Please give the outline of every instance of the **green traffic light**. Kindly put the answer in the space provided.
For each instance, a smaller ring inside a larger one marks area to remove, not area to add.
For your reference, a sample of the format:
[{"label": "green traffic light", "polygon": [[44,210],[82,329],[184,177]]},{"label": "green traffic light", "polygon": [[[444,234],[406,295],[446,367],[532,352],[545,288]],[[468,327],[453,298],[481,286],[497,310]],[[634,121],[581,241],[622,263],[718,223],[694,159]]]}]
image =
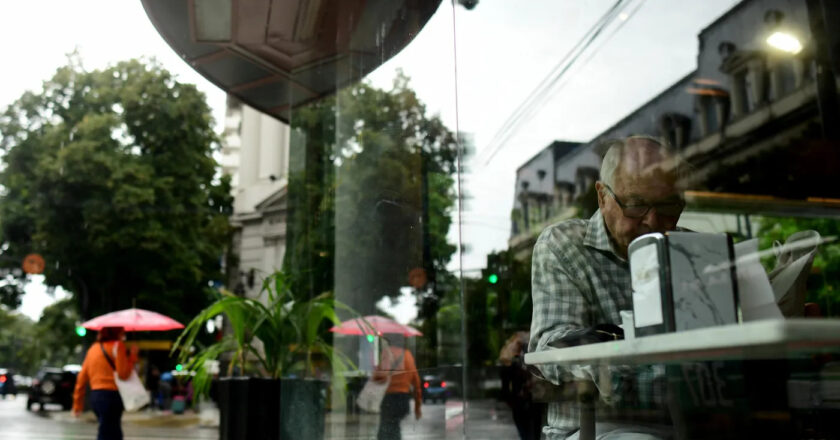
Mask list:
[{"label": "green traffic light", "polygon": [[175,367],[176,371],[182,371],[183,369],[183,368],[182,364],[177,364]]},{"label": "green traffic light", "polygon": [[373,343],[375,338],[374,335],[369,334],[365,336],[367,337],[366,338],[369,343]]},{"label": "green traffic light", "polygon": [[75,333],[80,337],[84,337],[86,334],[86,330],[85,328],[81,326],[77,326],[75,329]]},{"label": "green traffic light", "polygon": [[496,284],[498,281],[498,275],[494,274],[492,274],[488,276],[488,282],[492,284]]}]

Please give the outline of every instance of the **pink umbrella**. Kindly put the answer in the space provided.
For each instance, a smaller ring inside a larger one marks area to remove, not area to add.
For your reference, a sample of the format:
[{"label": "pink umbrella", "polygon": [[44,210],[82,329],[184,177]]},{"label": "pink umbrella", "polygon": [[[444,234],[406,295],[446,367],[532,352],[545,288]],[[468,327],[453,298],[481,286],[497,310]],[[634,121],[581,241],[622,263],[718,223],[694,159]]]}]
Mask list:
[{"label": "pink umbrella", "polygon": [[184,325],[173,319],[161,314],[151,311],[135,308],[131,308],[105,314],[90,320],[82,324],[83,327],[92,330],[99,330],[105,327],[122,327],[127,331],[164,331],[184,328]]},{"label": "pink umbrella", "polygon": [[407,337],[424,335],[419,331],[409,326],[401,324],[393,320],[381,316],[371,315],[346,321],[330,329],[331,332],[347,335],[360,335],[375,334],[379,335],[387,333],[392,334],[401,334]]}]

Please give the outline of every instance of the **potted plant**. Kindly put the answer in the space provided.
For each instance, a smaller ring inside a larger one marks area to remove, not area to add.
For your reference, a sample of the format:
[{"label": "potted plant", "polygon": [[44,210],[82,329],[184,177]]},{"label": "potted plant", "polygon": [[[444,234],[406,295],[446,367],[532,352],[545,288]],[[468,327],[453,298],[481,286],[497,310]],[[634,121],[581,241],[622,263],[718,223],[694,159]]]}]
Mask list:
[{"label": "potted plant", "polygon": [[[266,278],[259,298],[248,298],[223,290],[217,294],[218,298],[187,325],[173,346],[172,352],[180,350],[179,360],[195,373],[193,384],[196,396],[207,395],[213,378],[204,365],[226,353],[232,355],[226,376],[218,381],[218,400],[220,412],[220,439],[323,438],[326,395],[326,382],[317,377],[314,359],[316,354],[325,359],[337,391],[344,390],[344,373],[354,365],[345,355],[337,351],[324,339],[325,321],[333,325],[341,324],[335,309],[341,309],[357,315],[327,292],[308,299],[296,298],[290,288],[291,284],[287,275],[279,271]],[[232,330],[215,343],[190,352],[206,322],[220,314],[226,317]],[[341,401],[341,396],[335,396],[334,401]]]}]

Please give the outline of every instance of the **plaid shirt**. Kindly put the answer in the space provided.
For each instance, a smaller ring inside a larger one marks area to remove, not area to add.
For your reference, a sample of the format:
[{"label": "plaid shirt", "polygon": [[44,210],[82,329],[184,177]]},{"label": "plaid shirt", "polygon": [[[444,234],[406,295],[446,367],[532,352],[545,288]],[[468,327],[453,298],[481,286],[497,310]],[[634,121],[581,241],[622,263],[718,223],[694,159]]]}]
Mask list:
[{"label": "plaid shirt", "polygon": [[[615,253],[600,210],[588,220],[580,219],[567,220],[548,227],[540,235],[533,250],[532,269],[532,284],[533,312],[529,345],[529,352],[550,349],[549,343],[561,338],[570,331],[595,325],[609,323],[619,325],[621,321],[619,311],[632,310],[631,281],[628,262]],[[548,427],[544,430],[549,439],[563,438],[579,429],[579,410],[577,401],[551,403],[548,408]],[[627,402],[629,392],[633,394],[632,400],[640,397],[626,375],[613,375],[614,391],[618,399]],[[573,379],[571,371],[562,367],[542,364],[539,369],[548,380],[559,383]],[[649,376],[650,371],[638,372]]]}]

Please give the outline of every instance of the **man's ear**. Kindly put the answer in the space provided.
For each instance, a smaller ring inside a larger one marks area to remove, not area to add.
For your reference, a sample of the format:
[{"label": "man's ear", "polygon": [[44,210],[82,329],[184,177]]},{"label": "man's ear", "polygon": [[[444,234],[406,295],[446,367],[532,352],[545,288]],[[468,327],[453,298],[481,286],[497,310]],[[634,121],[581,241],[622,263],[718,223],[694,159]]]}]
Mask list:
[{"label": "man's ear", "polygon": [[605,197],[604,184],[600,181],[595,181],[595,187],[599,208],[602,212],[605,204]]}]

